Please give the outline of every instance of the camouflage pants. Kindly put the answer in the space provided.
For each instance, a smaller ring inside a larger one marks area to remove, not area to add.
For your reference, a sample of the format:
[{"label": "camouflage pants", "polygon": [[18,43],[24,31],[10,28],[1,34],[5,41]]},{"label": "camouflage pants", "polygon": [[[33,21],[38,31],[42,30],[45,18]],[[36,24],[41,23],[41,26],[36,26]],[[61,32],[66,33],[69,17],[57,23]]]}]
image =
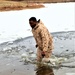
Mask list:
[{"label": "camouflage pants", "polygon": [[37,61],[41,62],[43,58],[47,58],[51,58],[50,57],[52,54],[52,50],[48,50],[45,52],[45,56],[43,57],[42,55],[42,51],[38,46],[37,51]]}]

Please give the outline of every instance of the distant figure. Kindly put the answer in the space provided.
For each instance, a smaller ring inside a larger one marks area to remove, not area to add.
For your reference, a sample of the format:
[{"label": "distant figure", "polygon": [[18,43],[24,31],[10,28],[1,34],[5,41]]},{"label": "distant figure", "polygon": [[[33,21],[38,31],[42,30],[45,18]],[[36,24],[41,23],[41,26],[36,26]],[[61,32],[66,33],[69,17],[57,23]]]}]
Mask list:
[{"label": "distant figure", "polygon": [[[29,23],[32,29],[33,37],[35,38],[37,50],[37,61],[40,62],[41,62],[43,58],[46,58],[47,59],[48,57],[49,59],[52,53],[53,46],[53,42],[52,37],[48,30],[41,21],[40,18],[37,22],[37,19],[35,17],[31,17],[29,20]],[[49,61],[47,60],[46,60],[47,62]]]},{"label": "distant figure", "polygon": [[36,72],[36,75],[54,75],[53,69],[48,66],[41,66],[43,67],[39,67]]}]

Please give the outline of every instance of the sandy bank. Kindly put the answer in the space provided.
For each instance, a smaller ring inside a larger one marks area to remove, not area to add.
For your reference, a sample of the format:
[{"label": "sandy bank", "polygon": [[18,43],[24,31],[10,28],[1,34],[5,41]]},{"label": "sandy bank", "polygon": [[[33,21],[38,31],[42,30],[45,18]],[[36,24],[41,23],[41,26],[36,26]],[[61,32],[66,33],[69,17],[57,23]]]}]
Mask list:
[{"label": "sandy bank", "polygon": [[0,1],[0,11],[4,11],[17,10],[30,9],[41,8],[45,7],[43,4],[39,3],[31,3],[23,2],[11,1]]}]

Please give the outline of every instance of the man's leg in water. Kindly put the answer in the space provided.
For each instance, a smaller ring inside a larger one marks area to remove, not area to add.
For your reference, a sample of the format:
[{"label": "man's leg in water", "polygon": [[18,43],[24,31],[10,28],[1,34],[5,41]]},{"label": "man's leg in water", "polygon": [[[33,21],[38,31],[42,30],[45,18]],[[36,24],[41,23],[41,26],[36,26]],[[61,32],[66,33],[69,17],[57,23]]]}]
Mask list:
[{"label": "man's leg in water", "polygon": [[41,50],[38,48],[37,51],[37,62],[41,62],[42,60]]},{"label": "man's leg in water", "polygon": [[50,62],[50,58],[52,54],[52,50],[48,51],[47,52],[46,50],[45,55],[42,61],[45,62]]}]

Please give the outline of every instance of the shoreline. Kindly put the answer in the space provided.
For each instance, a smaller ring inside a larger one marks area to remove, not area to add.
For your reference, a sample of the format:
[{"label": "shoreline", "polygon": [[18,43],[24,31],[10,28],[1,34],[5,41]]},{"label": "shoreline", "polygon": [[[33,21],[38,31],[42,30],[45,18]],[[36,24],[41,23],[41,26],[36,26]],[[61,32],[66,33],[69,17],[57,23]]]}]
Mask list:
[{"label": "shoreline", "polygon": [[14,10],[12,11],[16,10],[20,10],[31,9],[43,8],[46,7],[42,4],[49,3],[64,3],[75,2],[73,1],[65,1],[51,2],[34,2],[20,1],[7,1],[3,0],[5,1],[0,1],[0,12],[6,11],[10,11]]},{"label": "shoreline", "polygon": [[[52,35],[59,34],[72,32],[73,34],[75,31],[60,31],[56,32],[51,32]],[[16,39],[10,42],[14,42],[20,40],[24,40],[25,38],[25,40],[29,38],[32,38],[34,36],[27,36],[23,38],[21,37],[20,39],[19,37]],[[4,44],[5,42],[5,44],[11,41],[6,41],[1,43],[0,44],[0,45]],[[18,38],[19,38],[19,39],[18,40]]]},{"label": "shoreline", "polygon": [[39,3],[30,3],[24,2],[12,1],[0,1],[0,12],[6,11],[17,10],[32,9],[40,8],[44,8],[45,6],[43,4]]}]

